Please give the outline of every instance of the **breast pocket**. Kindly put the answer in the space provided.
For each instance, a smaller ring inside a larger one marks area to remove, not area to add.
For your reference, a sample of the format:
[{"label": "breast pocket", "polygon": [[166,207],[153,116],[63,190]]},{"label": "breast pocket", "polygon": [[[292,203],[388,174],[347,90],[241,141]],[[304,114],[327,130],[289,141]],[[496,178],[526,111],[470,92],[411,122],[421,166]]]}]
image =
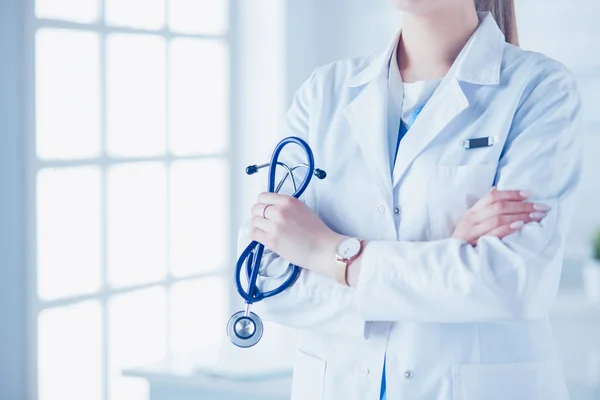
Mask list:
[{"label": "breast pocket", "polygon": [[326,361],[322,359],[312,356],[298,349],[296,353],[294,368],[291,400],[321,400],[323,396],[326,368]]},{"label": "breast pocket", "polygon": [[461,365],[453,368],[454,400],[568,400],[569,396],[564,381],[560,360],[556,359],[542,361],[522,363],[483,364],[471,365]]},{"label": "breast pocket", "polygon": [[469,209],[490,190],[493,185],[497,164],[478,164],[476,165],[438,165],[433,167],[432,179],[428,182],[428,200],[432,239],[437,240],[447,238],[451,236],[458,223]]}]

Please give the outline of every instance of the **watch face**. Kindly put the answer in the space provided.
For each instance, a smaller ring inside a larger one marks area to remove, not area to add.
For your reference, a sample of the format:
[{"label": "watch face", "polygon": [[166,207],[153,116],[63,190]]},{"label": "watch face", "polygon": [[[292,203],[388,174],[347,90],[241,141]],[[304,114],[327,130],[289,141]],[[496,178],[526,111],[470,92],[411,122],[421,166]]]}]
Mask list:
[{"label": "watch face", "polygon": [[341,258],[346,260],[351,258],[355,256],[360,252],[361,245],[359,239],[355,238],[348,238],[343,240],[338,247],[337,251],[337,255]]}]

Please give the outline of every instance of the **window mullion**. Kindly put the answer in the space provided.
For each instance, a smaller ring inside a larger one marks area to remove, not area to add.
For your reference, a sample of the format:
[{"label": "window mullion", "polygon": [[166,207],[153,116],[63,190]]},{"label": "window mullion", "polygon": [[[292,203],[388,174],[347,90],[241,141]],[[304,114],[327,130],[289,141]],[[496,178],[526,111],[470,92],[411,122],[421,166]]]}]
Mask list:
[{"label": "window mullion", "polygon": [[[102,286],[101,290],[102,320],[101,324],[102,330],[101,334],[102,352],[102,377],[103,399],[109,400],[109,387],[110,381],[109,360],[108,319],[108,283],[107,228],[107,173],[108,166],[104,162],[101,166],[101,229],[101,274]],[[100,130],[100,153],[102,158],[106,157],[107,151],[107,111],[106,83],[107,79],[106,64],[106,41],[107,32],[103,30],[98,32],[100,39],[99,72],[100,70],[100,121],[101,125]],[[99,0],[99,23],[105,25],[106,0]]]},{"label": "window mullion", "polygon": [[[103,19],[97,23],[86,23],[42,18],[37,20],[38,27],[61,29],[70,29],[82,31],[90,31],[102,33],[119,33],[128,34],[151,35],[156,35],[164,37],[168,39],[180,37],[185,38],[211,40],[228,40],[228,34],[199,34],[179,32],[174,32],[166,28],[156,30],[113,25],[107,25]],[[104,18],[102,13],[101,18]]]},{"label": "window mullion", "polygon": [[[167,276],[168,280],[172,280],[171,252],[171,178],[172,158],[166,161],[166,200],[165,204],[166,208],[166,228],[165,230],[166,250]],[[169,80],[170,72],[170,50],[171,38],[167,36],[165,39],[165,97],[164,101],[165,113],[165,154],[170,154],[170,109],[169,102],[171,89]],[[171,314],[171,286],[165,288],[166,292],[166,330],[165,334],[166,346],[166,355],[170,356],[172,351],[171,340],[172,335],[171,328],[172,315]],[[165,22],[165,30],[169,31],[169,0],[165,0],[164,8]]]}]

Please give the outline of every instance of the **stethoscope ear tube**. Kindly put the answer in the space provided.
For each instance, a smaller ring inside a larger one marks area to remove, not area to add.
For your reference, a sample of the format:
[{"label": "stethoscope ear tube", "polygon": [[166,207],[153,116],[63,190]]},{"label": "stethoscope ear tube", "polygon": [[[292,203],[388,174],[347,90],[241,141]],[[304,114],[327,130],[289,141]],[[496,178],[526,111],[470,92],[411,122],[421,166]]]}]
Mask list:
[{"label": "stethoscope ear tube", "polygon": [[[250,347],[256,344],[262,336],[263,326],[261,319],[255,314],[249,311],[250,305],[281,293],[293,285],[300,276],[301,270],[298,266],[292,264],[288,265],[289,275],[277,288],[262,293],[257,284],[264,250],[264,245],[253,240],[241,254],[236,264],[234,278],[238,293],[246,301],[246,310],[237,312],[231,317],[227,325],[227,333],[233,344],[239,347]],[[326,176],[326,172],[315,168],[313,154],[309,146],[303,139],[296,137],[288,137],[279,142],[274,150],[269,164],[248,166],[246,170],[247,175],[253,174],[263,167],[269,166],[268,181],[268,191],[273,192],[278,192],[287,178],[290,177],[294,190],[293,197],[298,198],[305,192],[313,176],[323,180]],[[305,152],[307,159],[307,163],[297,164],[291,168],[278,160],[280,154],[284,147],[292,143],[300,146]],[[296,168],[304,167],[306,171],[301,184],[297,186],[293,173]],[[286,169],[286,174],[276,187],[276,168],[279,164]],[[246,269],[247,285],[243,285],[241,279],[244,266]]]}]

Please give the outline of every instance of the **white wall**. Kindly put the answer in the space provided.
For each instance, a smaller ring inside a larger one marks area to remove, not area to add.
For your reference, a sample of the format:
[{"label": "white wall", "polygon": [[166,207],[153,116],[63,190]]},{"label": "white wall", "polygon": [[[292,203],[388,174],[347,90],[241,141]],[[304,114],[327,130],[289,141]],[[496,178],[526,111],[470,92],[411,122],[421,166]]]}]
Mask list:
[{"label": "white wall", "polygon": [[300,1],[290,0],[287,2],[286,47],[287,98],[289,102],[294,92],[309,75],[315,67],[343,58],[368,54],[382,50],[399,27],[401,19],[400,13],[389,5],[388,0],[304,0]]}]

